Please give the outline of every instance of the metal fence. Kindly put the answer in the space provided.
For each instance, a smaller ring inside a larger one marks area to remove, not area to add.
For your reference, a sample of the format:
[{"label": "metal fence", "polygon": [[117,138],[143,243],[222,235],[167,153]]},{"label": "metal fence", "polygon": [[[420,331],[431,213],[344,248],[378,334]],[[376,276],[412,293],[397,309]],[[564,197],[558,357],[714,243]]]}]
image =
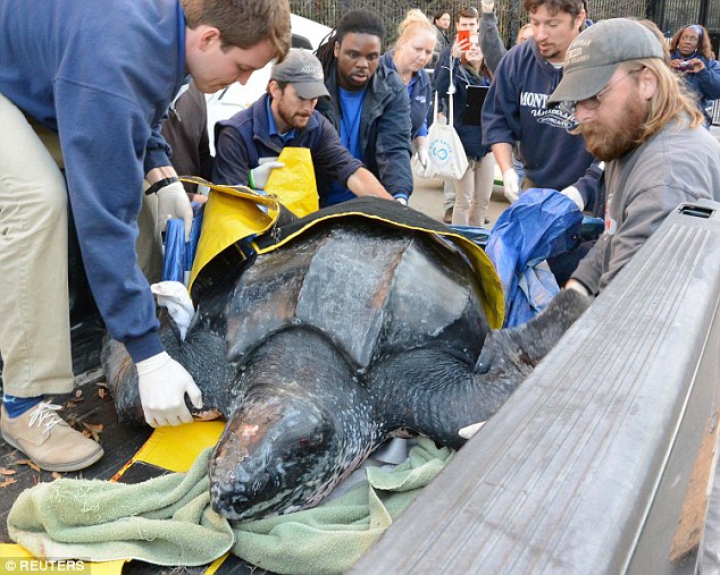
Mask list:
[{"label": "metal fence", "polygon": [[[465,0],[327,0],[290,0],[291,8],[295,14],[311,19],[332,27],[349,10],[359,8],[369,9],[381,15],[387,29],[386,49],[393,44],[397,36],[397,27],[411,8],[420,8],[430,19],[437,9],[446,9],[454,19],[456,13],[465,6],[471,5],[481,9],[479,0],[472,2]],[[652,10],[647,2],[634,0],[588,0],[588,17],[594,20],[623,16],[630,17],[645,18]],[[518,30],[528,19],[521,0],[496,0],[496,10],[499,21],[499,28],[506,45],[510,45]]]}]

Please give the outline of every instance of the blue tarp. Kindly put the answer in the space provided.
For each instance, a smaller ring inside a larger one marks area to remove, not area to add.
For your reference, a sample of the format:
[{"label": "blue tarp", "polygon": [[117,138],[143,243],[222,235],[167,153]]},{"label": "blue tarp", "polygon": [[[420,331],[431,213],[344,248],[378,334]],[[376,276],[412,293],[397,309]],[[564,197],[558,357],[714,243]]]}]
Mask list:
[{"label": "blue tarp", "polygon": [[490,233],[485,251],[495,265],[501,280],[506,299],[506,314],[504,326],[511,327],[524,323],[539,313],[558,292],[560,288],[544,260],[569,251],[577,244],[584,216],[574,202],[556,190],[550,189],[531,188],[522,194],[518,200],[503,212]]},{"label": "blue tarp", "polygon": [[186,284],[186,275],[191,270],[200,235],[205,205],[193,202],[192,206],[194,215],[189,242],[184,241],[184,223],[182,219],[169,219],[165,235],[165,248],[162,281],[178,281]]}]

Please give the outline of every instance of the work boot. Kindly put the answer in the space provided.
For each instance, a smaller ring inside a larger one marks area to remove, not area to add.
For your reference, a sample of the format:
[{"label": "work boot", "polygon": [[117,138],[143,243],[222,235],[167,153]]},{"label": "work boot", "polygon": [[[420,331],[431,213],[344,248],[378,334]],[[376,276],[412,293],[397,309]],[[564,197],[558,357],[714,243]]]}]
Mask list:
[{"label": "work boot", "polygon": [[0,413],[0,431],[4,440],[12,446],[26,454],[33,462],[46,471],[68,472],[84,469],[99,460],[104,452],[100,445],[72,428],[55,413],[62,407],[43,401],[18,417],[10,419],[3,404]]},{"label": "work boot", "polygon": [[451,224],[454,208],[452,205],[451,207],[447,208],[444,215],[443,220],[443,222],[447,224]]}]

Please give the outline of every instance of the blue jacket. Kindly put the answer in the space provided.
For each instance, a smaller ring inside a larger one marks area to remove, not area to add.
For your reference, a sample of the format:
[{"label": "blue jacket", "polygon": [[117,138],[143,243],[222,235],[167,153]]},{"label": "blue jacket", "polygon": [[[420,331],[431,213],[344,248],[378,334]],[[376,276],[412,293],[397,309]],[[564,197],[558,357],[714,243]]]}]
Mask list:
[{"label": "blue jacket", "polygon": [[[406,87],[397,74],[383,66],[378,65],[376,72],[370,80],[363,106],[360,122],[360,146],[363,151],[362,161],[392,196],[404,195],[409,197],[413,188],[413,180],[410,165],[411,146],[410,141],[411,127],[408,95]],[[331,96],[331,100],[324,98],[319,101],[316,109],[328,119],[339,134],[341,113],[338,106],[339,98],[335,67],[324,82]],[[320,190],[320,178],[317,184]]]},{"label": "blue jacket", "polygon": [[159,133],[159,125],[174,97],[185,81],[185,19],[177,0],[45,0],[41,4],[19,0],[0,1],[0,92],[27,114],[53,130],[58,130],[66,171],[67,184],[85,268],[94,297],[111,336],[123,342],[136,362],[164,350],[156,332],[158,326],[153,296],[136,260],[137,217],[141,208],[143,176],[149,169],[170,164],[167,145]]},{"label": "blue jacket", "polygon": [[519,141],[519,151],[526,170],[526,175],[535,187],[561,190],[568,186],[575,185],[584,198],[588,210],[593,208],[598,179],[602,173],[593,157],[586,149],[583,136],[570,134],[567,130],[575,127],[576,123],[572,118],[558,108],[548,110],[545,103],[562,78],[562,69],[555,68],[540,55],[534,38],[510,49],[500,62],[483,108],[482,121],[483,138],[486,144],[506,143],[513,145]]},{"label": "blue jacket", "polygon": [[712,113],[713,101],[720,98],[720,62],[713,59],[708,59],[701,55],[697,54],[685,58],[676,50],[671,56],[671,60],[680,59],[684,60],[696,58],[702,61],[706,68],[697,73],[682,73],[685,82],[692,92],[696,94],[699,99],[698,106],[702,112],[706,119],[706,123],[709,127],[712,121]]},{"label": "blue jacket", "polygon": [[[419,136],[426,136],[428,132],[427,123],[427,117],[428,111],[432,102],[433,92],[432,83],[428,74],[425,69],[420,69],[413,80],[412,89],[412,95],[410,99],[411,139],[414,139]],[[396,70],[393,59],[394,51],[389,51],[382,55],[380,59],[381,64],[392,70]],[[410,97],[410,86],[408,86],[408,94]]]},{"label": "blue jacket", "polygon": [[[463,121],[463,114],[467,104],[468,86],[490,86],[490,78],[483,76],[479,76],[469,69],[461,64],[459,59],[454,59],[452,77],[456,90],[453,96],[453,119],[454,127],[462,143],[466,154],[469,159],[481,159],[490,151],[489,146],[483,144],[481,127],[476,125],[466,125]],[[447,114],[449,107],[449,97],[447,93],[450,83],[450,71],[444,67],[437,71],[436,88],[442,103],[441,109]]]},{"label": "blue jacket", "polygon": [[[302,147],[310,149],[316,176],[322,176],[331,181],[337,181],[344,185],[352,174],[364,165],[354,158],[342,144],[337,133],[330,123],[315,110],[306,127],[301,130],[295,130],[295,135],[284,143],[278,135],[270,135],[267,110],[269,95],[265,94],[248,108],[237,113],[229,119],[218,122],[216,129],[216,155],[213,173],[213,181],[218,184],[239,185],[248,185],[249,171],[259,165],[259,159],[265,157],[277,157],[285,146]],[[320,205],[324,205],[324,190],[319,189]]]}]

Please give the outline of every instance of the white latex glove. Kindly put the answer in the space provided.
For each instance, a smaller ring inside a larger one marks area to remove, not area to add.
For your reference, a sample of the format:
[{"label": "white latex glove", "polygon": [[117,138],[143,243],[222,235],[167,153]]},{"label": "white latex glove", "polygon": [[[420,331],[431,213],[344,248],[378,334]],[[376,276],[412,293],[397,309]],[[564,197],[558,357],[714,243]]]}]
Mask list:
[{"label": "white latex glove", "polygon": [[519,177],[515,169],[509,168],[502,174],[503,178],[504,194],[505,196],[511,204],[517,201],[519,197]]},{"label": "white latex glove", "polygon": [[576,280],[570,279],[565,285],[565,289],[571,289],[578,292],[586,297],[589,297],[589,292],[583,284]]},{"label": "white latex glove", "polygon": [[276,168],[281,168],[285,166],[284,162],[270,161],[262,164],[255,168],[251,169],[250,174],[250,187],[257,189],[265,189],[272,170]]},{"label": "white latex glove", "polygon": [[185,242],[189,240],[193,219],[193,213],[191,205],[182,183],[178,181],[169,184],[161,188],[157,191],[158,205],[158,224],[160,231],[166,231],[168,219],[179,218],[184,220],[185,236]]},{"label": "white latex glove", "polygon": [[484,421],[477,423],[468,425],[460,429],[458,433],[461,438],[468,439],[472,438],[482,427],[485,423]]},{"label": "white latex glove", "polygon": [[191,422],[193,418],[186,405],[184,397],[186,392],[193,404],[198,410],[203,406],[201,392],[188,372],[165,352],[160,353],[136,364],[139,377],[139,389],[142,406],[146,421],[151,427],[158,427],[168,425],[178,425]]},{"label": "white latex glove", "polygon": [[408,205],[408,199],[405,197],[401,195],[397,195],[399,196],[394,196],[394,200],[399,203],[406,206]]},{"label": "white latex glove", "polygon": [[417,149],[417,157],[418,161],[425,170],[428,166],[429,160],[429,154],[427,146],[422,146]]},{"label": "white latex glove", "polygon": [[561,191],[560,193],[566,196],[570,199],[576,204],[580,211],[584,211],[583,210],[585,206],[583,198],[581,194],[577,188],[573,186],[569,186]]},{"label": "white latex glove", "polygon": [[482,0],[481,4],[482,12],[485,13],[492,13],[494,10],[494,0]]}]

